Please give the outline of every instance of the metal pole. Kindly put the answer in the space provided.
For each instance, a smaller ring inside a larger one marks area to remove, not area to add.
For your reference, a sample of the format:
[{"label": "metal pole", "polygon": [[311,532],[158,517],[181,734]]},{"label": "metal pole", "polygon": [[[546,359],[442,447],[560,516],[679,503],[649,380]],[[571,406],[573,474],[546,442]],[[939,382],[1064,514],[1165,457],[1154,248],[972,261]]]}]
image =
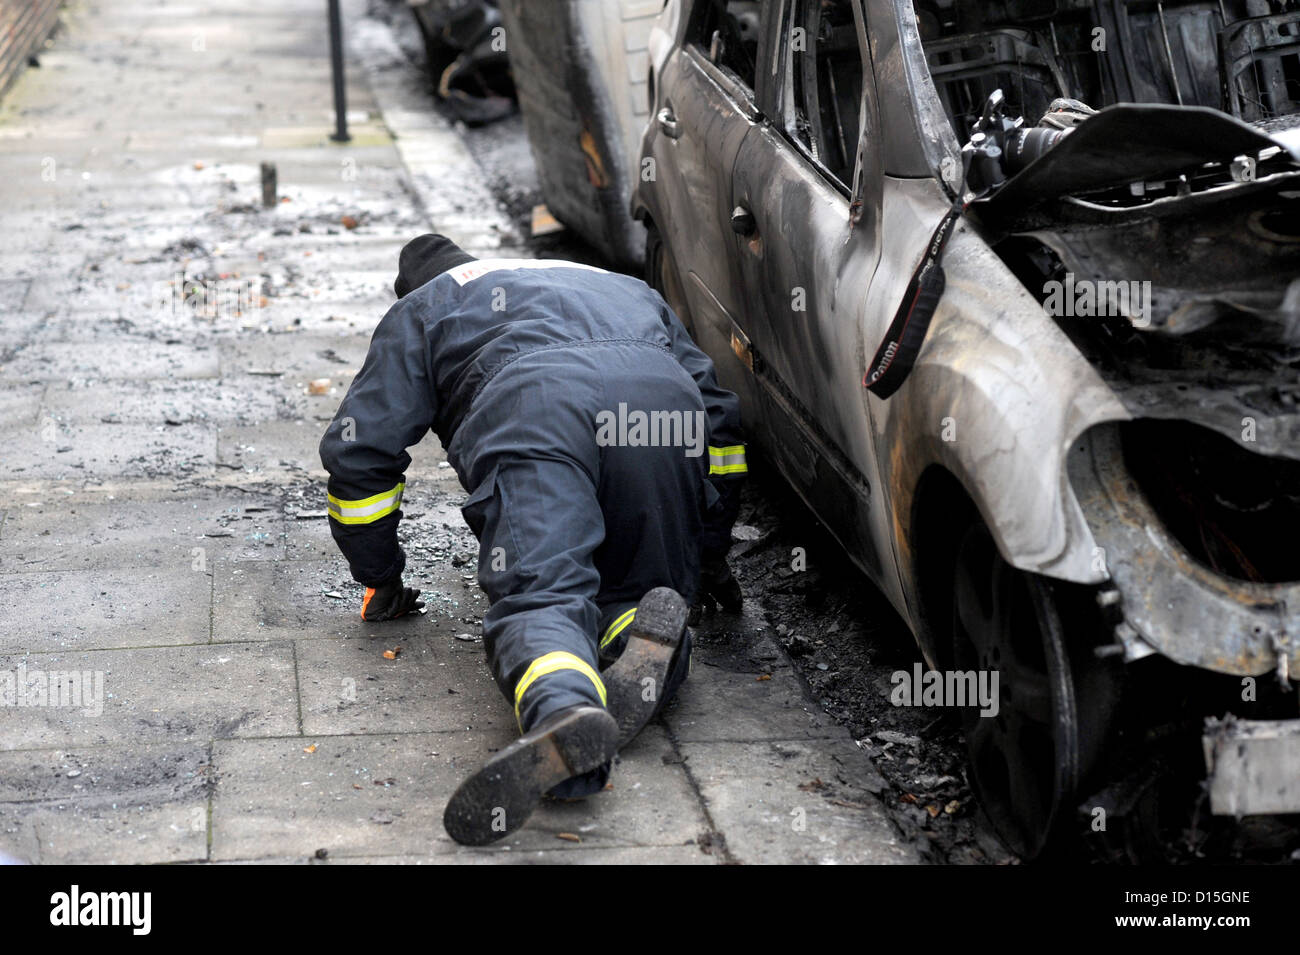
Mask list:
[{"label": "metal pole", "polygon": [[340,5],[339,0],[328,0],[330,33],[331,58],[335,112],[336,116],[336,131],[331,135],[331,139],[337,142],[348,142],[351,138],[347,130],[345,83]]}]

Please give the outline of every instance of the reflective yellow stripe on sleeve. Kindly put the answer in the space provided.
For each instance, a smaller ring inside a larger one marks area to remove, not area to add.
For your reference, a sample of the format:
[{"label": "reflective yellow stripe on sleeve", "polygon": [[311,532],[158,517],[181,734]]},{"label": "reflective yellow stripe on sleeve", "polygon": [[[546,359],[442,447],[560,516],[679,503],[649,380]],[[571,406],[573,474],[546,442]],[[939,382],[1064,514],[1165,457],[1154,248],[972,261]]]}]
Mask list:
[{"label": "reflective yellow stripe on sleeve", "polygon": [[617,638],[626,627],[631,623],[635,616],[637,608],[635,606],[622,614],[611,623],[599,644],[600,649],[603,649]]},{"label": "reflective yellow stripe on sleeve", "polygon": [[710,465],[709,470],[709,475],[747,473],[747,467],[744,444],[724,447],[708,447]]},{"label": "reflective yellow stripe on sleeve", "polygon": [[524,694],[539,677],[563,670],[573,670],[581,673],[589,678],[597,690],[602,706],[607,702],[606,688],[597,672],[581,658],[564,651],[554,651],[534,660],[517,683],[515,691],[515,714],[518,723],[520,719],[520,707]]},{"label": "reflective yellow stripe on sleeve", "polygon": [[328,495],[328,513],[331,518],[343,524],[365,524],[374,522],[398,509],[400,505],[405,485],[400,483],[392,489],[361,500],[342,500],[332,495]]}]

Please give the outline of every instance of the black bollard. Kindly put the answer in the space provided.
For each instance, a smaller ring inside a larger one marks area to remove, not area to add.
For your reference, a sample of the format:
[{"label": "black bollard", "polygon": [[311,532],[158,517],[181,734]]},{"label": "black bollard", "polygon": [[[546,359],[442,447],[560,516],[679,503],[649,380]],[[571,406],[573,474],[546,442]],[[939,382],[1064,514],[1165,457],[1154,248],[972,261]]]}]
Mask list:
[{"label": "black bollard", "polygon": [[278,204],[277,168],[274,163],[262,161],[261,167],[262,201],[264,207],[271,208]]},{"label": "black bollard", "polygon": [[341,19],[339,0],[328,0],[330,29],[331,58],[336,119],[336,131],[331,135],[331,139],[337,142],[348,142],[351,138],[347,130],[345,84]]}]

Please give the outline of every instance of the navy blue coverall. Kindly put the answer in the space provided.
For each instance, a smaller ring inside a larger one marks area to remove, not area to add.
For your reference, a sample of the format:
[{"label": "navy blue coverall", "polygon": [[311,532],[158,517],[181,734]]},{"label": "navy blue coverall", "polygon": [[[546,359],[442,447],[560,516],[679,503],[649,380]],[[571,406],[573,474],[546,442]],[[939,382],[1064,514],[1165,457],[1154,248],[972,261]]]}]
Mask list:
[{"label": "navy blue coverall", "polygon": [[[580,703],[605,705],[600,668],[615,659],[638,600],[654,586],[671,586],[690,602],[697,586],[702,553],[725,554],[737,508],[737,480],[747,471],[736,396],[718,386],[713,368],[659,294],[637,279],[573,263],[550,260],[476,260],[440,236],[423,236],[404,248],[396,303],[377,326],[366,359],[319,446],[329,480],[331,530],[357,581],[373,588],[400,578],[406,559],[396,537],[409,448],[434,429],[469,496],[461,513],[481,543],[477,577],[491,604],[483,623],[489,666],[524,732],[556,710]],[[685,672],[665,685],[664,704]]]}]

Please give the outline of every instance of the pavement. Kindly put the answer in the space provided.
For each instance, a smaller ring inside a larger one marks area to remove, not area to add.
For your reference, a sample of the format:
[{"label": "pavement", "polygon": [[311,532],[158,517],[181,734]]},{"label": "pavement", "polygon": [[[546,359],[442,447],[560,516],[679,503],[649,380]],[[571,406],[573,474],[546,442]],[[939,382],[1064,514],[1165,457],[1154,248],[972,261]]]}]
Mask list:
[{"label": "pavement", "polygon": [[[743,615],[705,620],[691,678],[669,711],[620,756],[610,789],[583,803],[546,804],[516,836],[483,850],[458,847],[441,830],[442,807],[461,778],[517,730],[484,664],[480,625],[485,602],[473,578],[475,542],[458,514],[465,495],[432,436],[413,450],[402,534],[410,556],[409,583],[426,591],[426,615],[377,626],[359,620],[360,592],[329,537],[317,441],[365,355],[369,333],[390,304],[398,250],[413,235],[437,228],[479,253],[527,254],[457,130],[432,109],[420,79],[358,2],[345,3],[351,143],[333,143],[325,8],[316,0],[218,0],[198,6],[147,0],[72,2],[51,45],[0,102],[0,585],[0,853],[39,863],[285,862],[290,863],[913,863],[921,857],[890,820],[883,800],[897,798],[849,733],[813,702],[755,601]],[[278,200],[263,208],[261,164],[275,164]]]}]

